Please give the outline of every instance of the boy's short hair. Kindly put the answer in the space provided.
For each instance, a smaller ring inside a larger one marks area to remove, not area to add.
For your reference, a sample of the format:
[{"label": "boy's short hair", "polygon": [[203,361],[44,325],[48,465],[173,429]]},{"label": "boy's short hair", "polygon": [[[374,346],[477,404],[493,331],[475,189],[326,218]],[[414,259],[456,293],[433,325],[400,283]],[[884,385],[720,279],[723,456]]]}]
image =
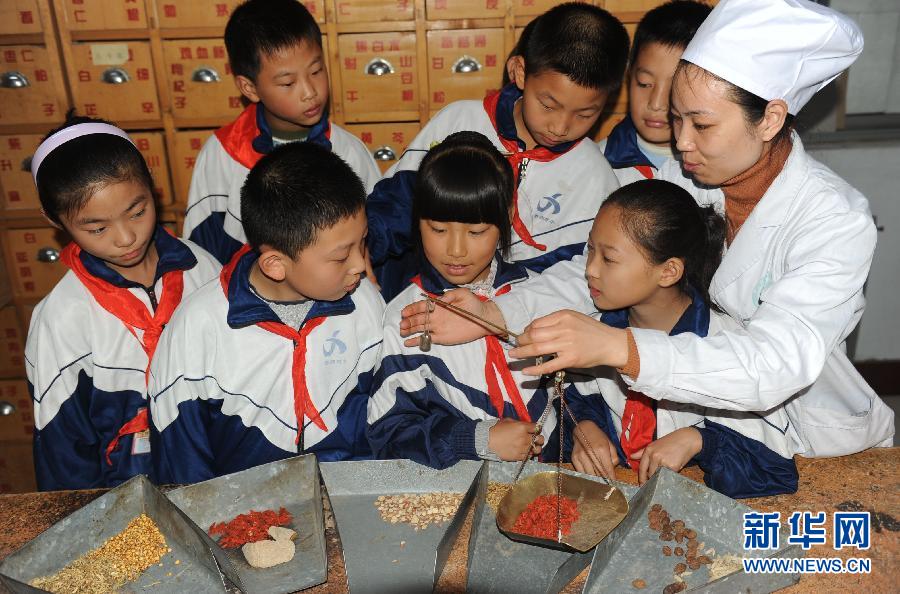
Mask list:
[{"label": "boy's short hair", "polygon": [[364,209],[366,194],[362,181],[347,163],[326,148],[309,142],[295,142],[280,146],[265,156],[251,169],[241,190],[241,219],[248,243],[257,252],[264,244],[295,259],[302,250],[315,243],[319,231],[330,227]]},{"label": "boy's short hair", "polygon": [[586,4],[573,2],[558,5],[536,18],[527,34],[523,34],[517,53],[523,58],[526,75],[535,75],[550,70],[564,75],[577,84],[587,88],[612,92],[620,86],[627,63],[629,47],[629,37],[622,23],[615,17],[604,9]]},{"label": "boy's short hair", "polygon": [[[47,217],[56,224],[62,225],[62,216],[71,217],[81,210],[94,194],[112,184],[131,181],[144,185],[153,197],[154,183],[146,162],[137,148],[126,139],[109,134],[90,134],[75,138],[55,148],[42,162],[37,175],[36,184],[42,209]],[[71,109],[64,124],[50,131],[43,140],[64,129],[83,123],[101,123],[115,125],[105,120],[75,115]]]},{"label": "boy's short hair", "polygon": [[303,43],[314,43],[321,48],[322,38],[318,24],[303,4],[295,0],[248,0],[236,8],[231,15],[226,26],[224,37],[233,75],[241,75],[255,81],[260,69],[261,55],[270,56],[281,50],[293,47]]},{"label": "boy's short hair", "polygon": [[651,43],[659,43],[666,47],[684,49],[694,36],[699,27],[712,10],[709,5],[693,0],[672,0],[647,12],[638,24],[632,45],[630,59],[630,64],[634,64],[641,49]]}]

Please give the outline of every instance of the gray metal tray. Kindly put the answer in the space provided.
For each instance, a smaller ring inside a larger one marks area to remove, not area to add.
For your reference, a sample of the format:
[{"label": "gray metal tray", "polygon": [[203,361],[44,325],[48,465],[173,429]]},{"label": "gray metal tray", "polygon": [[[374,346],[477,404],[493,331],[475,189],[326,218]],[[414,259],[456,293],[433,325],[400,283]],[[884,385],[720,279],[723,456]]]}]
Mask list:
[{"label": "gray metal tray", "polygon": [[[473,525],[469,543],[468,582],[467,591],[475,593],[537,593],[558,592],[584,569],[590,562],[594,551],[578,554],[513,541],[498,530],[495,511],[486,503],[488,482],[511,483],[518,463],[489,462],[480,476]],[[530,462],[523,468],[522,477],[526,477],[538,472],[555,470],[557,466]],[[614,481],[610,483],[618,487],[628,499],[638,490],[634,487]],[[565,473],[604,483],[604,479],[563,469]]]},{"label": "gray metal tray", "polygon": [[[649,528],[648,513],[653,504],[660,503],[673,520],[680,519],[697,532],[697,539],[704,544],[702,550],[714,549],[713,557],[728,554],[744,557],[799,557],[804,555],[800,546],[785,547],[778,551],[763,553],[748,552],[743,549],[743,513],[753,511],[750,507],[665,468],[661,468],[638,492],[630,501],[630,512],[622,522],[595,550],[590,572],[583,589],[584,593],[636,591],[631,584],[634,579],[644,579],[647,592],[658,592],[673,581],[673,567],[681,557],[665,557],[662,552],[662,545],[679,546],[675,541],[661,542],[658,533]],[[688,584],[687,592],[731,593],[736,592],[768,593],[797,583],[799,574],[747,574],[740,570],[708,583],[708,566],[702,565],[683,580]],[[782,525],[781,542],[787,541],[787,529]]]},{"label": "gray metal tray", "polygon": [[[465,513],[475,494],[475,479],[482,467],[482,462],[461,461],[446,470],[437,470],[406,460],[381,460],[322,463],[320,467],[340,537],[349,587],[353,594],[369,592],[376,594],[431,591],[440,575],[458,533],[465,519]],[[393,524],[383,521],[374,503],[378,495],[435,493],[436,492],[465,493],[458,511],[450,522],[440,525],[429,525],[426,529],[417,531],[407,523]]]},{"label": "gray metal tray", "polygon": [[242,583],[228,562],[204,531],[191,522],[187,516],[177,508],[142,474],[120,485],[55,524],[0,563],[0,572],[14,579],[3,582],[8,589],[19,592],[34,592],[34,588],[23,589],[12,580],[28,584],[36,578],[55,573],[71,562],[103,544],[108,539],[124,530],[131,520],[144,513],[154,521],[164,536],[171,551],[162,557],[161,563],[150,567],[135,580],[122,586],[120,592],[145,592],[150,588],[173,592],[225,592],[223,573],[240,588]]},{"label": "gray metal tray", "polygon": [[240,549],[223,550],[243,582],[242,591],[249,593],[285,593],[298,591],[324,582],[327,578],[327,562],[321,491],[316,458],[312,453],[266,464],[178,489],[168,493],[168,498],[199,526],[206,531],[213,523],[227,521],[242,513],[284,507],[293,515],[293,522],[289,527],[297,532],[295,556],[290,562],[264,569],[254,568],[247,563]]}]

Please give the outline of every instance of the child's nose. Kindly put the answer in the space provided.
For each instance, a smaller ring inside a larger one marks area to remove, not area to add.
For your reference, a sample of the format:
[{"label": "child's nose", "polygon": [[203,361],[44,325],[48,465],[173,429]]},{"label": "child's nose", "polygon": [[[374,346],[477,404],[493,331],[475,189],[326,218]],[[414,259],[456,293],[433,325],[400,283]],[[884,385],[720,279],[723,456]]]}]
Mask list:
[{"label": "child's nose", "polygon": [[550,122],[549,132],[557,138],[563,138],[568,134],[572,119],[570,114],[562,113]]},{"label": "child's nose", "polygon": [[456,257],[464,257],[467,253],[466,239],[464,233],[452,233],[449,239],[447,251],[449,256]]},{"label": "child's nose", "polygon": [[129,247],[136,241],[136,234],[126,225],[120,225],[116,227],[115,239],[117,247]]},{"label": "child's nose", "polygon": [[656,85],[651,92],[648,103],[648,107],[653,111],[668,111],[669,88],[668,85]]}]

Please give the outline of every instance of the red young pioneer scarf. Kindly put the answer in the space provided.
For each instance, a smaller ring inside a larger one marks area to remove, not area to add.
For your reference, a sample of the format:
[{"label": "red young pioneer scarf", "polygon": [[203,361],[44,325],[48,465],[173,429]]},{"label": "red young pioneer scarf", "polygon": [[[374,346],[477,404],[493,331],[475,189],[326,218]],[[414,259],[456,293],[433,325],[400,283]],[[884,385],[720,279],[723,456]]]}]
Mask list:
[{"label": "red young pioneer scarf", "polygon": [[[100,306],[121,321],[132,335],[136,338],[147,356],[148,362],[145,372],[145,386],[148,381],[150,364],[162,331],[181,301],[184,286],[182,270],[174,270],[163,274],[163,291],[155,312],[151,315],[146,306],[126,288],[118,287],[91,274],[86,268],[80,257],[82,249],[73,241],[61,251],[61,260],[71,270]],[[147,409],[143,408],[138,411],[137,415],[123,426],[107,447],[106,454],[107,462],[111,465],[110,453],[117,447],[120,438],[126,435],[138,433],[149,429]],[[142,340],[137,338],[136,329],[143,330]]]},{"label": "red young pioneer scarf", "polygon": [[565,153],[556,153],[544,147],[538,146],[533,149],[522,151],[519,147],[517,141],[505,138],[499,132],[496,113],[500,95],[500,90],[486,96],[483,102],[484,107],[492,124],[497,131],[499,139],[509,154],[505,155],[513,170],[516,186],[514,187],[513,204],[512,227],[518,236],[525,244],[545,252],[548,246],[536,242],[520,217],[518,205],[518,183],[519,167],[525,159],[545,162],[553,160]]},{"label": "red young pioneer scarf", "polygon": [[653,439],[656,427],[656,416],[651,399],[643,394],[629,389],[622,418],[622,430],[620,440],[621,445],[626,457],[626,461],[633,470],[638,471],[641,461],[631,459],[632,454],[646,447]]},{"label": "red young pioneer scarf", "polygon": [[637,165],[633,167],[647,179],[654,179],[653,167],[646,165]]},{"label": "red young pioneer scarf", "polygon": [[[488,393],[492,406],[497,410],[499,418],[503,418],[504,404],[503,394],[497,379],[499,373],[519,420],[529,422],[531,421],[530,415],[523,401],[516,382],[511,373],[502,347],[497,336],[489,335],[484,338],[487,349],[484,371],[488,389]],[[510,291],[510,286],[506,285],[497,291],[495,295],[501,295]],[[421,282],[421,276],[419,274],[411,280],[424,291]],[[486,301],[487,297],[476,295],[481,301]],[[433,297],[437,296],[429,293]]]},{"label": "red young pioneer scarf", "polygon": [[[294,409],[297,425],[297,436],[294,444],[299,444],[303,429],[303,422],[306,417],[324,432],[327,428],[312,400],[306,381],[306,339],[312,331],[326,321],[326,317],[318,317],[310,320],[298,331],[280,322],[265,321],[255,324],[260,328],[293,341],[292,379],[294,402]],[[245,244],[233,257],[227,266],[223,268],[220,277],[220,281],[227,298],[230,279],[241,257],[251,250],[249,246]]]}]

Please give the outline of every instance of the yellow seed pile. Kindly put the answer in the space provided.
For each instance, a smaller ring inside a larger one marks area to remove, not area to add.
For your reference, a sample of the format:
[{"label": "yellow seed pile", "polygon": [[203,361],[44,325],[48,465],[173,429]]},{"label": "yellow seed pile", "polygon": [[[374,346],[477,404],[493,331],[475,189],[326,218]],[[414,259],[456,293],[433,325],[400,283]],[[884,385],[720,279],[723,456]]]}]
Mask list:
[{"label": "yellow seed pile", "polygon": [[33,580],[30,585],[58,594],[102,594],[116,590],[124,584],[134,580],[145,570],[152,565],[158,563],[162,556],[169,551],[164,537],[153,521],[144,513],[129,523],[125,530],[107,540],[104,544],[77,559],[55,574]]},{"label": "yellow seed pile", "polygon": [[451,520],[462,502],[463,494],[442,492],[435,493],[417,494],[383,495],[378,497],[374,504],[378,510],[383,521],[391,523],[407,523],[412,525],[416,531],[423,530],[431,524],[438,524]]},{"label": "yellow seed pile", "polygon": [[501,500],[512,486],[512,484],[496,482],[488,482],[488,490],[486,500],[488,504],[495,513],[498,510]]}]

